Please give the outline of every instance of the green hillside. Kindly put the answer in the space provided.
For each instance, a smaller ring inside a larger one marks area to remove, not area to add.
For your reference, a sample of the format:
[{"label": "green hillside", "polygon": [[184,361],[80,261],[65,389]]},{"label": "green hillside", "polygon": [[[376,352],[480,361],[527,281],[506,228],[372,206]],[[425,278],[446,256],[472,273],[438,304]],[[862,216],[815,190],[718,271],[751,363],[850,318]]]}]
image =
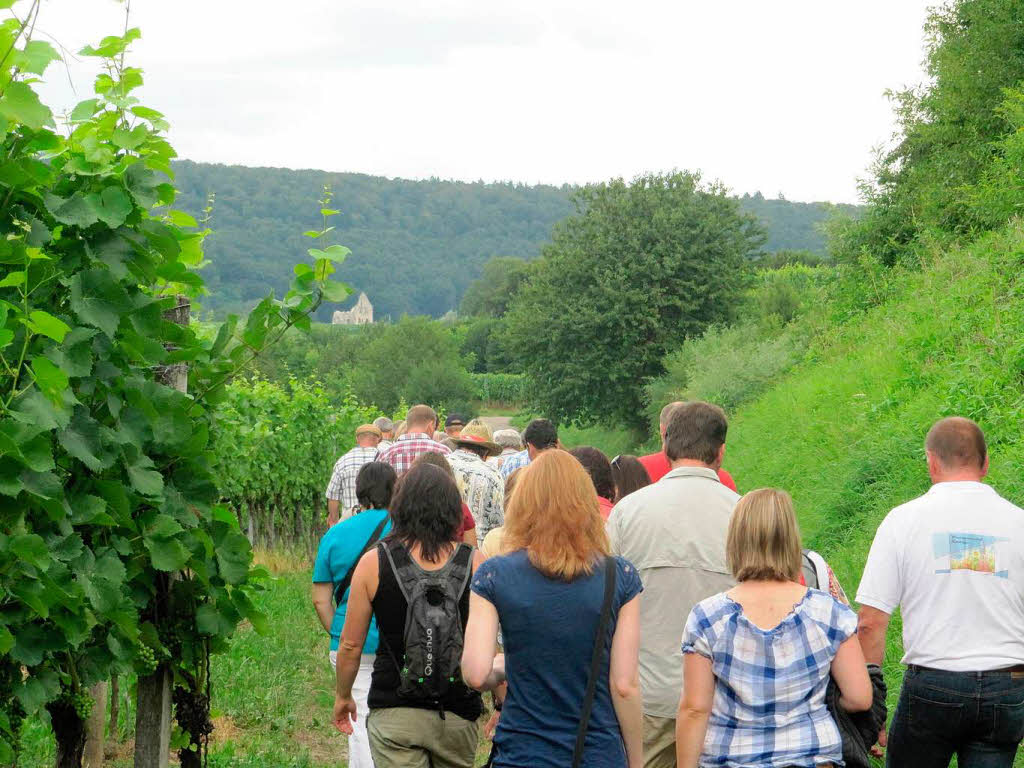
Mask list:
[{"label": "green hillside", "polygon": [[[778,378],[768,391],[735,411],[731,422],[726,464],[744,491],[763,486],[781,487],[793,494],[806,544],[823,552],[853,597],[876,528],[889,509],[924,492],[929,486],[922,442],[929,426],[940,417],[955,414],[975,418],[986,432],[991,452],[991,484],[1003,495],[1018,503],[1024,502],[1024,439],[1020,431],[1024,408],[1024,228],[1019,221],[965,249],[942,253],[923,272],[895,271],[881,276],[876,288],[886,300],[852,322],[824,326],[810,347],[805,360]],[[893,698],[898,691],[900,649],[898,622],[891,631],[886,666]]]},{"label": "green hillside", "polygon": [[[320,226],[317,200],[325,183],[333,187],[338,241],[352,249],[352,255],[340,270],[340,278],[369,295],[378,316],[397,317],[404,313],[439,316],[457,307],[468,285],[480,275],[484,263],[496,255],[533,259],[550,237],[552,226],[572,212],[571,187],[522,184],[389,179],[361,174],[217,165],[182,161],[174,164],[179,208],[198,216],[211,192],[216,195],[212,224],[213,234],[206,242],[206,255],[210,262],[204,273],[210,293],[204,305],[216,311],[245,311],[272,289],[283,293],[292,277],[291,266],[308,246],[301,232]],[[822,204],[766,199],[757,194],[740,198],[742,207],[760,218],[767,232],[766,251],[801,250],[824,253],[824,236],[819,227],[830,215]],[[322,308],[319,318],[326,319],[339,304]]]}]

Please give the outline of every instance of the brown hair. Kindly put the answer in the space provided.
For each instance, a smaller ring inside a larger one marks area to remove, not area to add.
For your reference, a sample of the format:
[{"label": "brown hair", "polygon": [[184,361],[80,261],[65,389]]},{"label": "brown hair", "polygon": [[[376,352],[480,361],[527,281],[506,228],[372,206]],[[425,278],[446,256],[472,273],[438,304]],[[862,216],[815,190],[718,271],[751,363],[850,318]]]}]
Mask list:
[{"label": "brown hair", "polygon": [[525,467],[519,467],[508,475],[505,480],[504,493],[504,509],[507,511],[509,509],[513,492]]},{"label": "brown hair", "polygon": [[737,582],[751,580],[795,581],[799,579],[802,561],[801,541],[791,498],[785,491],[767,488],[752,491],[741,498],[733,512],[728,529],[726,547],[727,564]]},{"label": "brown hair", "polygon": [[504,529],[504,551],[526,550],[531,563],[544,574],[569,581],[592,570],[597,560],[610,552],[604,524],[590,477],[578,461],[561,449],[550,449],[537,457],[518,477]]},{"label": "brown hair", "polygon": [[613,501],[617,502],[631,493],[651,484],[651,480],[647,470],[637,457],[632,455],[621,455],[615,457],[611,462],[612,473],[615,489],[615,496]]},{"label": "brown hair", "polygon": [[416,428],[424,427],[432,423],[436,426],[438,422],[438,418],[434,409],[429,406],[420,404],[412,406],[408,411],[406,417],[407,430],[412,431]]},{"label": "brown hair", "polygon": [[579,446],[569,451],[570,455],[577,459],[588,473],[593,483],[597,496],[610,500],[614,498],[615,490],[612,469],[608,459],[603,452],[591,446]]},{"label": "brown hair", "polygon": [[436,466],[442,469],[451,479],[455,480],[454,471],[447,459],[441,454],[435,451],[431,451],[422,454],[413,461],[413,466],[428,464]]},{"label": "brown hair", "polygon": [[688,459],[700,461],[711,466],[717,461],[719,452],[726,439],[727,429],[727,420],[724,411],[718,406],[704,402],[690,402],[678,406],[673,410],[667,427],[665,441],[665,450],[669,460]]},{"label": "brown hair", "polygon": [[926,438],[926,450],[934,455],[945,468],[954,468],[972,466],[983,467],[988,452],[984,435],[977,423],[964,417],[947,417],[933,425]]}]

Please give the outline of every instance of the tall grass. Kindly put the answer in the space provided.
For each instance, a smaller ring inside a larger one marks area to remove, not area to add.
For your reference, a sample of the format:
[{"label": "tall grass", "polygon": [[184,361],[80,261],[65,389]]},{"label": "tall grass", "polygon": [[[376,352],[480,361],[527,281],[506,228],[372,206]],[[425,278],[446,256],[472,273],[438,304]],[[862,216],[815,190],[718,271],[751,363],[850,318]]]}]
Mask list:
[{"label": "tall grass", "polygon": [[[886,279],[888,300],[855,320],[829,328],[811,343],[807,357],[758,398],[737,410],[731,422],[727,462],[742,491],[770,485],[785,488],[793,495],[806,543],[826,556],[851,595],[855,592],[876,527],[891,508],[925,492],[929,486],[923,451],[924,436],[935,419],[958,414],[978,420],[990,440],[991,466],[989,481],[1000,493],[1019,504],[1024,503],[1024,440],[1019,432],[1024,412],[1024,232],[1018,221],[967,248],[940,255],[920,272],[893,271]],[[897,618],[890,631],[886,660],[886,673],[894,706],[902,674],[900,626]]]}]

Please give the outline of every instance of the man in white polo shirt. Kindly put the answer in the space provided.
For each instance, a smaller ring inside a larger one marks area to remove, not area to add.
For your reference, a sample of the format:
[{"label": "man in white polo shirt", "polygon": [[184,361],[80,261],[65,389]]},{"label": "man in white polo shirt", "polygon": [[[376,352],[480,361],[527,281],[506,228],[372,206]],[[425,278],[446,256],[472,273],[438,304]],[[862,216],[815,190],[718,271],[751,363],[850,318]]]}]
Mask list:
[{"label": "man in white polo shirt", "polygon": [[[989,469],[985,439],[977,423],[953,416],[934,424],[926,439],[927,463],[933,486],[926,494],[891,511],[880,525],[872,545],[856,598],[860,605],[859,637],[867,663],[882,664],[890,615],[901,607],[906,675],[888,735],[887,766],[946,767],[955,753],[961,768],[1010,768],[1024,731],[1024,512],[981,482]],[[886,735],[882,732],[878,740],[885,747]]]}]

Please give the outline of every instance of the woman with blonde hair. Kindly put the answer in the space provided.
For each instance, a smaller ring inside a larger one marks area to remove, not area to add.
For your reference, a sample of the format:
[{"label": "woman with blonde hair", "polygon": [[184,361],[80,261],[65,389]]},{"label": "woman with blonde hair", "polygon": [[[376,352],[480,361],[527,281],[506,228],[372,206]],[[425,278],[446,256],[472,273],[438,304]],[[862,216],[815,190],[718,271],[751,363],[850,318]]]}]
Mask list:
[{"label": "woman with blonde hair", "polygon": [[[509,689],[495,738],[494,767],[502,768],[517,766],[611,768],[642,767],[642,718],[638,667],[640,578],[630,562],[610,556],[605,529],[590,478],[579,462],[563,450],[551,449],[538,456],[519,476],[504,529],[503,555],[485,560],[474,575],[462,664],[463,679],[474,689],[492,690],[507,680]],[[504,654],[495,655],[499,620],[504,642]]]},{"label": "woman with blonde hair", "polygon": [[738,584],[735,588],[702,601],[692,609],[683,636],[684,672],[683,693],[676,723],[678,768],[755,766],[788,767],[836,766],[842,764],[842,742],[838,728],[826,705],[826,690],[831,675],[840,690],[839,707],[850,712],[864,711],[872,705],[872,687],[856,633],[857,617],[851,609],[827,593],[799,585],[802,560],[801,542],[791,499],[783,490],[763,489],[750,492],[739,501],[730,520],[726,545],[727,563]]}]

